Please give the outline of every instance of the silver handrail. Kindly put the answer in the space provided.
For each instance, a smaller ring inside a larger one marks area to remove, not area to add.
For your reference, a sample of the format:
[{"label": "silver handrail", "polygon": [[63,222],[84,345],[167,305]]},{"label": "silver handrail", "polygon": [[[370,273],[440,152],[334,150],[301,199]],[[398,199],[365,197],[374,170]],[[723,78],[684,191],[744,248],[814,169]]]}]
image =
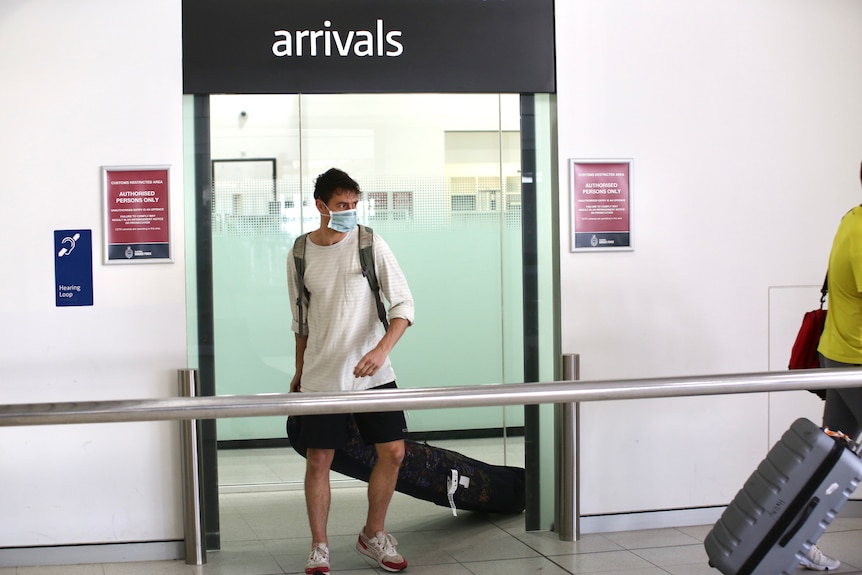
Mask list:
[{"label": "silver handrail", "polygon": [[862,369],[837,368],[724,375],[601,381],[567,381],[534,383],[521,385],[497,384],[436,388],[404,389],[368,392],[332,393],[232,395],[201,397],[16,404],[0,404],[0,427],[40,425],[224,418],[420,409],[539,404],[746,393],[832,388],[862,387]]}]

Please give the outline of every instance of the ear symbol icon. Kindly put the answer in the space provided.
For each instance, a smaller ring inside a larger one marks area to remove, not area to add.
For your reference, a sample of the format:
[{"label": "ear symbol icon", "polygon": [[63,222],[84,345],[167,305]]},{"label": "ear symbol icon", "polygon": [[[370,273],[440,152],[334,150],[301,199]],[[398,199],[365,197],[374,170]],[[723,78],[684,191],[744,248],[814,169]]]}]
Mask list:
[{"label": "ear symbol icon", "polygon": [[81,234],[77,233],[70,237],[65,237],[61,242],[61,244],[70,244],[69,248],[63,247],[58,251],[58,257],[63,257],[63,256],[71,254],[75,247],[77,239],[80,239],[80,235]]}]

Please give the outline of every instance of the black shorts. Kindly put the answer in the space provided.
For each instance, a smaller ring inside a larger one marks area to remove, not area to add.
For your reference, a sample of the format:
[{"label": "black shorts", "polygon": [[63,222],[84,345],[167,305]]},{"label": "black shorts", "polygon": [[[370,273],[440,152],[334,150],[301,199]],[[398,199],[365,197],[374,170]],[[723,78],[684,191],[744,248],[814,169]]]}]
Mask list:
[{"label": "black shorts", "polygon": [[[346,447],[348,440],[348,432],[349,418],[353,416],[363,441],[367,444],[385,443],[403,439],[408,435],[404,411],[393,411],[391,412],[370,412],[350,414],[345,413],[302,416],[300,436],[301,440],[307,448],[328,449],[336,449]],[[398,388],[394,382],[372,388],[368,391]]]}]

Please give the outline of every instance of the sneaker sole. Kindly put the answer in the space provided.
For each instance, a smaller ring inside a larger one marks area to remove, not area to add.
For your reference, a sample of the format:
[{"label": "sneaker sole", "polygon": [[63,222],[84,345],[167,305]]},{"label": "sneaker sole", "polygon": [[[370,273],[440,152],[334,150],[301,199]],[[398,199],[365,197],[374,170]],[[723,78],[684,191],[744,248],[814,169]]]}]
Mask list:
[{"label": "sneaker sole", "polygon": [[826,566],[816,565],[812,563],[808,562],[801,562],[800,560],[800,565],[805,569],[815,571],[832,571],[836,570],[841,567],[830,568]]}]

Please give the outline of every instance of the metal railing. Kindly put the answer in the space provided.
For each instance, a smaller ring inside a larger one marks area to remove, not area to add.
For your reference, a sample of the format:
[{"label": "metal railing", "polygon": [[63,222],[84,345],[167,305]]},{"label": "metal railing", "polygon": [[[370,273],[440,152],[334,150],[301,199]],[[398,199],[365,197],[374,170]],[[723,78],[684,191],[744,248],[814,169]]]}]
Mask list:
[{"label": "metal railing", "polygon": [[613,400],[692,396],[853,387],[862,387],[862,370],[839,368],[724,375],[602,381],[565,381],[522,384],[493,384],[456,387],[408,389],[338,393],[233,395],[204,397],[17,404],[0,404],[0,427],[41,425],[225,418],[285,415],[301,415],[419,409],[548,404]]},{"label": "metal railing", "polygon": [[[579,538],[580,530],[579,489],[580,469],[579,422],[579,402],[559,403],[554,405],[555,469],[555,505],[554,526],[561,541],[575,541]],[[564,381],[575,381],[580,379],[580,359],[578,354],[564,354],[562,358],[561,372]]]},{"label": "metal railing", "polygon": [[[704,376],[603,381],[577,381],[577,362],[564,355],[564,381],[523,384],[496,384],[456,387],[354,392],[348,393],[272,394],[52,403],[10,404],[0,405],[0,427],[117,422],[175,420],[185,421],[223,418],[365,412],[395,410],[550,404],[558,404],[563,415],[563,434],[558,432],[557,441],[570,440],[560,455],[561,467],[577,465],[577,402],[676,397],[855,387],[862,387],[862,370],[842,368]],[[577,469],[569,469],[559,486],[558,496],[565,507],[556,527],[562,540],[575,541],[578,532]],[[190,506],[200,504],[190,493],[186,493],[185,514],[187,523],[186,546],[186,563],[199,564],[207,560],[201,545],[199,506],[189,511]],[[191,462],[187,452],[184,456],[184,489],[193,491],[199,489],[196,473],[198,463],[196,455]],[[182,427],[186,443],[198,441],[194,427]],[[180,381],[184,394],[190,395],[184,374],[192,370],[180,370]]]},{"label": "metal railing", "polygon": [[[202,440],[200,420],[180,420],[180,436],[184,534],[186,563],[192,565],[202,565],[206,563],[206,547],[203,534],[205,524],[202,486],[203,468],[200,456],[202,449]],[[178,371],[179,396],[190,398],[199,396],[198,370],[185,369]]]}]

